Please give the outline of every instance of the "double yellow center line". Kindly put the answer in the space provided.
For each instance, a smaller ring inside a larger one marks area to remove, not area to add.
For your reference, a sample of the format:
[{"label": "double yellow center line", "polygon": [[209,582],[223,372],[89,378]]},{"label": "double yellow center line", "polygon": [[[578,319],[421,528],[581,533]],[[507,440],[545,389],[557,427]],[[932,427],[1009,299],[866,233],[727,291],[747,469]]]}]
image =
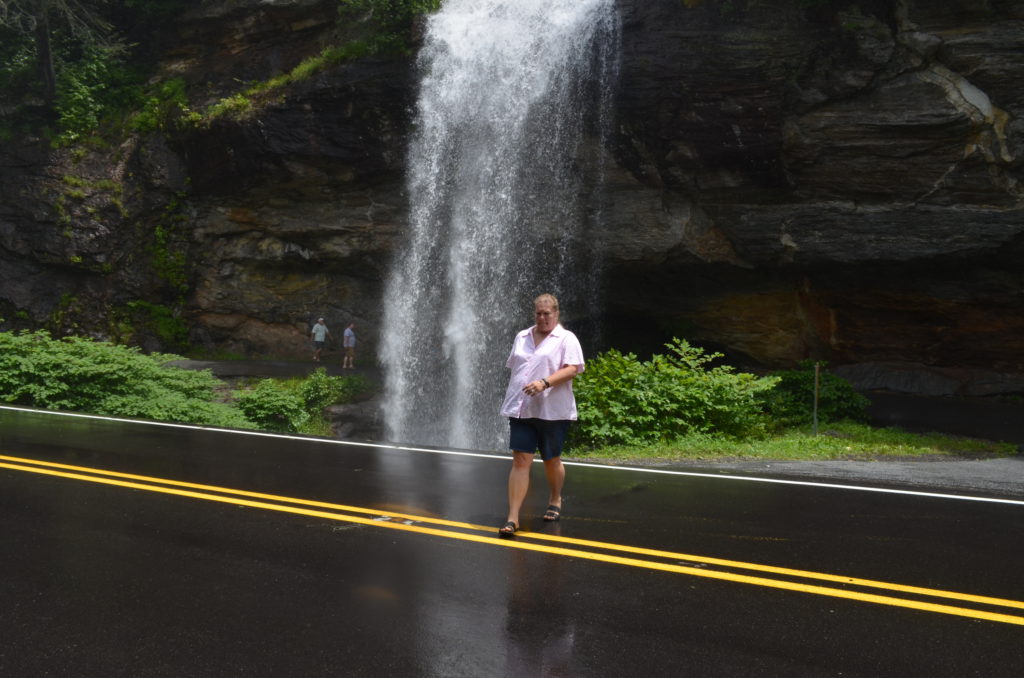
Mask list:
[{"label": "double yellow center line", "polygon": [[[275,495],[29,459],[0,455],[0,468],[115,486],[377,527],[648,569],[741,583],[1024,626],[1024,616],[1006,611],[1024,610],[1024,602],[956,592],[681,553],[525,531],[518,532],[516,540],[496,537],[496,528],[425,516]],[[744,574],[751,571],[780,578]],[[934,600],[955,601],[952,605]],[[828,582],[830,586],[807,582]]]}]

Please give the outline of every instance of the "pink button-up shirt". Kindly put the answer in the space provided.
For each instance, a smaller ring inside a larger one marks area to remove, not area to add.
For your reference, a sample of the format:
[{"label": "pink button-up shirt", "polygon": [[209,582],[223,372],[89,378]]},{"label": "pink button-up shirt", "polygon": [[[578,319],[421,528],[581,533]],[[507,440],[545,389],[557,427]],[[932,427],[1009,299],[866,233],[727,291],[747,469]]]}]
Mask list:
[{"label": "pink button-up shirt", "polygon": [[524,393],[523,389],[529,382],[547,377],[566,365],[576,365],[578,374],[585,369],[582,348],[576,336],[558,324],[538,345],[534,345],[533,326],[517,334],[506,365],[512,372],[501,411],[502,416],[517,418],[535,418],[547,420],[577,420],[577,410],[570,380],[531,396]]}]

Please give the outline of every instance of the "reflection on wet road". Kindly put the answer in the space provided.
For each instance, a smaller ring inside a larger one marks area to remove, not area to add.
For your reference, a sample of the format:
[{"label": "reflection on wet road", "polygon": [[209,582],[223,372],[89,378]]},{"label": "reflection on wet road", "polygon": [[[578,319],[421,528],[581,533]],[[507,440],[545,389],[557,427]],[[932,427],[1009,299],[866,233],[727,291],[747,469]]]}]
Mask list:
[{"label": "reflection on wet road", "polygon": [[[736,671],[794,675],[896,675],[924,662],[933,675],[962,675],[961,670],[1008,676],[1022,658],[1019,639],[1024,619],[1024,586],[1019,575],[1022,502],[847,489],[605,468],[571,467],[566,517],[558,524],[526,524],[515,540],[497,538],[507,461],[500,456],[376,446],[97,419],[0,408],[0,518],[5,544],[0,602],[7,611],[0,632],[23,651],[45,635],[31,619],[54,596],[70,613],[60,621],[85,643],[72,650],[35,647],[30,661],[22,651],[0,649],[0,671],[46,666],[56,672],[118,656],[123,675],[222,675],[224,661],[249,674],[376,675],[385,670],[405,675],[623,675],[697,669],[708,675],[735,675]],[[217,598],[231,622],[215,624],[202,604],[189,615],[146,604],[168,581],[189,580],[189,599]],[[98,628],[90,620],[112,616],[111,600],[69,586],[68,570],[104,589],[130,579],[133,596],[112,605],[122,617]],[[276,620],[298,614],[320,630],[296,640],[296,627],[283,633],[313,656],[276,645],[282,633]],[[173,645],[203,635],[197,653],[153,664],[162,637]],[[253,601],[268,571],[281,589]],[[886,634],[898,630],[902,640],[897,648]],[[342,635],[325,644],[325,628]]]}]

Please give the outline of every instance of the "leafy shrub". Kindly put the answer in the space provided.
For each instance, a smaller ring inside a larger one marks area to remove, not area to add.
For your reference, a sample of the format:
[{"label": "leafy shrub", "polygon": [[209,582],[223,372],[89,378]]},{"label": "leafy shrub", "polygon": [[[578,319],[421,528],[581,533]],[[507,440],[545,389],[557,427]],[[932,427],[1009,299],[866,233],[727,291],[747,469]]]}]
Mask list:
[{"label": "leafy shrub", "polygon": [[329,376],[325,368],[319,367],[306,378],[285,380],[278,383],[286,390],[296,393],[301,399],[307,412],[313,417],[330,405],[352,402],[373,389],[370,380],[361,375]]},{"label": "leafy shrub", "polygon": [[49,409],[78,411],[115,416],[127,416],[204,425],[252,428],[252,423],[234,408],[214,401],[215,387],[221,384],[209,371],[186,370],[164,365],[180,356],[164,354],[143,355],[138,349],[75,337],[54,339],[45,331],[12,333],[0,331],[0,400],[7,403]]},{"label": "leafy shrub", "polygon": [[762,433],[766,426],[760,394],[772,388],[776,379],[735,372],[731,366],[708,367],[722,354],[709,354],[683,340],[674,338],[667,346],[670,355],[655,355],[648,361],[641,361],[633,354],[624,355],[613,349],[588,362],[586,370],[574,380],[580,423],[573,431],[571,442],[573,446],[632,445],[671,440],[692,433],[714,433],[735,437],[745,437]]},{"label": "leafy shrub", "polygon": [[58,75],[56,108],[61,132],[57,141],[65,144],[77,141],[97,130],[103,120],[115,112],[137,103],[140,97],[136,74],[127,66],[129,51],[122,45],[114,44],[110,45],[88,44],[81,51],[77,58],[64,64]]},{"label": "leafy shrub", "polygon": [[128,118],[128,128],[136,132],[149,132],[166,129],[172,125],[174,120],[180,117],[184,117],[191,113],[188,106],[184,80],[180,78],[174,78],[154,85],[141,103],[141,108]]},{"label": "leafy shrub", "polygon": [[361,375],[329,376],[322,366],[306,377],[300,377],[278,380],[273,380],[278,388],[301,403],[306,415],[305,420],[293,419],[294,429],[278,427],[271,430],[288,430],[310,435],[331,436],[331,424],[324,410],[331,405],[353,402],[372,390],[373,386],[369,379]]},{"label": "leafy shrub", "polygon": [[325,368],[321,367],[316,369],[311,375],[300,383],[298,390],[307,412],[311,414],[319,412],[338,401],[344,388],[341,377],[329,377]]},{"label": "leafy shrub", "polygon": [[290,433],[297,432],[310,417],[301,396],[284,388],[273,379],[263,379],[258,382],[254,388],[235,392],[235,403],[246,417],[257,425],[259,429]]},{"label": "leafy shrub", "polygon": [[[810,423],[813,418],[814,386],[814,362],[802,361],[798,370],[779,371],[773,374],[779,380],[774,389],[764,394],[765,406],[781,426],[797,426]],[[866,409],[869,404],[868,399],[854,390],[848,381],[822,369],[820,373],[818,415],[820,422],[848,420],[863,422],[867,420]]]}]

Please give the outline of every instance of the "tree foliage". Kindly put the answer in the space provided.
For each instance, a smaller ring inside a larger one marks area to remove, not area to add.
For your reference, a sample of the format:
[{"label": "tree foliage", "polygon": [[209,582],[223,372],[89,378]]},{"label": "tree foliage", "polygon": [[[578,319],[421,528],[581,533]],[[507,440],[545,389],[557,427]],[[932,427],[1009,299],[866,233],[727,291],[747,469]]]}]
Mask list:
[{"label": "tree foliage", "polygon": [[[814,362],[804,360],[796,370],[779,371],[773,374],[779,381],[774,389],[764,394],[765,405],[780,426],[797,426],[810,423],[813,417],[815,382]],[[818,416],[820,422],[835,422],[845,420],[863,422],[867,420],[866,408],[870,404],[867,398],[854,390],[850,383],[821,368],[819,375]]]},{"label": "tree foliage", "polygon": [[77,0],[0,0],[0,24],[27,34],[35,33],[40,27],[59,24],[65,25],[73,34],[91,39],[110,31],[112,26],[97,10],[102,6],[108,4],[108,0],[92,0],[88,3]]},{"label": "tree foliage", "polygon": [[139,97],[137,75],[127,65],[127,50],[121,44],[105,45],[91,44],[83,47],[82,52],[78,59],[64,65],[57,77],[57,94],[54,107],[58,120],[61,141],[66,143],[76,141],[95,131],[106,117],[112,113],[134,103]]},{"label": "tree foliage", "polygon": [[[146,44],[145,35],[155,36],[162,22],[188,5],[186,0],[0,0],[0,85],[7,97],[0,133],[9,138],[22,126],[36,132],[56,126],[55,137],[59,144],[73,142],[93,133],[103,123],[130,109],[144,107],[144,74],[137,53]],[[125,41],[125,31],[133,31],[132,45]]]},{"label": "tree foliage", "polygon": [[105,45],[110,37],[112,26],[97,10],[108,0],[95,0],[90,6],[79,0],[0,0],[0,26],[12,34],[32,37],[35,54],[35,60],[44,98],[49,102],[55,101],[57,91],[57,78],[55,64],[54,42],[55,38],[83,45]]}]

